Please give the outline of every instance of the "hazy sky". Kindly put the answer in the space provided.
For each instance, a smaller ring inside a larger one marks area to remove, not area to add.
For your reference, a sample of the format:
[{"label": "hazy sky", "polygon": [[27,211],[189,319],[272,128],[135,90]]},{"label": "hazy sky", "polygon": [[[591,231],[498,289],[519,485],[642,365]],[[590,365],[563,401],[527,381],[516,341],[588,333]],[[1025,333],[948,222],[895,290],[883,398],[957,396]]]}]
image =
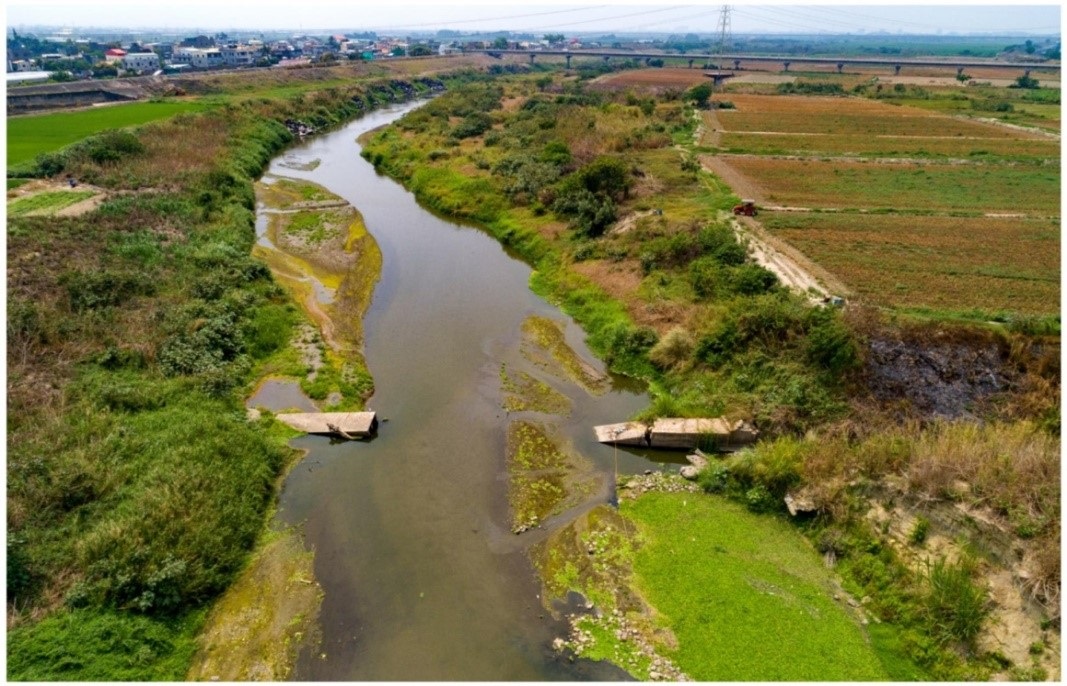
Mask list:
[{"label": "hazy sky", "polygon": [[[514,0],[464,0],[429,2],[372,0],[256,0],[249,2],[219,0],[7,0],[7,26],[50,25],[73,27],[159,27],[216,29],[237,28],[262,29],[288,28],[305,30],[329,28],[366,29],[382,31],[409,29],[505,30],[543,32],[615,31],[714,32],[717,26],[722,3],[705,2],[669,3],[656,0],[616,0],[599,4],[541,0],[522,2]],[[824,32],[839,33],[881,31],[912,33],[1001,32],[1059,33],[1061,21],[1060,2],[1032,3],[1022,6],[970,2],[957,4],[942,0],[936,6],[918,3],[832,4],[832,1],[816,5],[786,2],[732,3],[731,28],[736,33],[763,32]]]}]

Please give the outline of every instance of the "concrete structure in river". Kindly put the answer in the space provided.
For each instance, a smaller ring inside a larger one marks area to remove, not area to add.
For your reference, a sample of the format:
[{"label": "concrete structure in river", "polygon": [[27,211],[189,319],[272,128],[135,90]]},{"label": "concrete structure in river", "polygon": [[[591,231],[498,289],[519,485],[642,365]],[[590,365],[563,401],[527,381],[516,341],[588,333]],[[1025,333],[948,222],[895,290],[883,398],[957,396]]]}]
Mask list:
[{"label": "concrete structure in river", "polygon": [[660,418],[649,424],[641,422],[627,422],[593,427],[597,438],[602,443],[629,446],[674,449],[690,449],[707,446],[710,442],[717,450],[735,450],[754,442],[758,432],[750,425],[742,421],[732,422],[721,418]]}]

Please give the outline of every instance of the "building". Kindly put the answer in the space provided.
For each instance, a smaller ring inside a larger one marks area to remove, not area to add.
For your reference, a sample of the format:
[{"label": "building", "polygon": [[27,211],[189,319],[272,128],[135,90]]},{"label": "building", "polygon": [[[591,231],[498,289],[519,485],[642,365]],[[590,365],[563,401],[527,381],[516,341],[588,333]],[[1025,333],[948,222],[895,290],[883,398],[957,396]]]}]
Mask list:
[{"label": "building", "polygon": [[127,54],[126,51],[119,48],[112,48],[105,51],[104,61],[110,64],[120,63]]},{"label": "building", "polygon": [[148,52],[143,53],[128,53],[122,60],[122,68],[129,71],[144,72],[155,71],[160,68],[160,61],[159,57],[156,53]]},{"label": "building", "polygon": [[206,49],[185,47],[178,47],[173,50],[172,63],[177,64],[186,64],[197,69],[207,69],[216,68],[224,66],[223,56],[220,50],[215,48],[210,48]]},{"label": "building", "polygon": [[253,65],[257,57],[257,49],[246,45],[230,45],[220,49],[222,60],[225,65],[238,67],[243,66],[249,66]]}]

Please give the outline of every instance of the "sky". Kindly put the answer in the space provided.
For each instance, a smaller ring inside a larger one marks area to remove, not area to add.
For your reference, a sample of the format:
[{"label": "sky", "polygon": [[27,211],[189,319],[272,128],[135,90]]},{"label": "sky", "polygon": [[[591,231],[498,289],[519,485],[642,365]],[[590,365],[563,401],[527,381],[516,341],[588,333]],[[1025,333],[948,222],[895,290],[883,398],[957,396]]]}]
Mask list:
[{"label": "sky", "polygon": [[[674,3],[658,0],[615,0],[598,4],[543,0],[522,3],[516,0],[447,0],[438,2],[334,0],[257,0],[248,3],[229,0],[168,0],[160,3],[137,0],[7,0],[6,26],[49,25],[65,27],[103,27],[209,29],[359,29],[383,32],[409,30],[501,30],[539,32],[680,32],[711,33],[717,31],[722,3],[702,2]],[[1038,35],[1060,33],[1061,3],[1039,0],[1021,6],[978,2],[957,3],[947,0],[931,5],[910,0],[865,4],[827,0],[817,5],[774,0],[756,3],[731,3],[730,28],[735,33],[850,33],[884,31],[895,33],[980,33],[1023,32]]]}]

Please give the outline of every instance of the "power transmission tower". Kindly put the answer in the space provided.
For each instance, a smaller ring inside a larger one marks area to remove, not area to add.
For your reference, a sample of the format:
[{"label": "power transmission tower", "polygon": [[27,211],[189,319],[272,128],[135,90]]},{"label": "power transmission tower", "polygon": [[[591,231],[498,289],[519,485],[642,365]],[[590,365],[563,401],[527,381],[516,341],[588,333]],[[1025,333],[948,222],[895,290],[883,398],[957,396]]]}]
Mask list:
[{"label": "power transmission tower", "polygon": [[717,68],[721,71],[723,68],[723,57],[726,53],[727,45],[732,41],[731,30],[731,7],[728,5],[723,5],[720,12],[717,30],[719,34],[719,39],[717,48],[718,60]]},{"label": "power transmission tower", "polygon": [[730,5],[723,5],[720,12],[717,30],[719,34],[719,39],[717,49],[717,58],[715,68],[720,77],[713,77],[712,84],[712,93],[714,94],[715,85],[717,85],[723,72],[724,56],[726,53],[727,45],[731,40],[731,21],[730,17],[731,9]]}]

